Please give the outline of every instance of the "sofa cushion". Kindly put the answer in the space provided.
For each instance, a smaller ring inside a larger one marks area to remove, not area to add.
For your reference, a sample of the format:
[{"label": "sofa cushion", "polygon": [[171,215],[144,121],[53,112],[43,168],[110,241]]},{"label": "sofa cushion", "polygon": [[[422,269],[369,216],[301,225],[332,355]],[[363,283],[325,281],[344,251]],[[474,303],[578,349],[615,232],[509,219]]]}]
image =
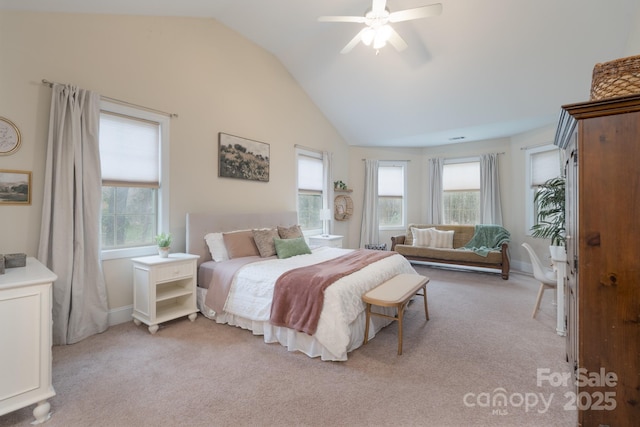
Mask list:
[{"label": "sofa cushion", "polygon": [[407,245],[413,245],[414,238],[411,228],[418,228],[422,229],[427,228],[434,228],[440,230],[454,230],[453,244],[453,248],[460,248],[467,244],[471,239],[475,233],[475,225],[445,225],[423,224],[409,224],[406,234],[404,244]]},{"label": "sofa cushion", "polygon": [[413,237],[413,241],[412,246],[430,246],[431,240],[431,230],[435,230],[432,228],[421,228],[411,227],[411,232]]},{"label": "sofa cushion", "polygon": [[471,250],[459,249],[448,249],[425,247],[420,247],[404,244],[395,246],[395,251],[407,257],[422,257],[437,260],[461,262],[475,262],[500,264],[502,261],[502,253],[499,251],[490,251],[487,257],[480,256]]},{"label": "sofa cushion", "polygon": [[430,242],[428,246],[434,248],[453,249],[454,230],[446,230],[428,229],[430,236]]}]

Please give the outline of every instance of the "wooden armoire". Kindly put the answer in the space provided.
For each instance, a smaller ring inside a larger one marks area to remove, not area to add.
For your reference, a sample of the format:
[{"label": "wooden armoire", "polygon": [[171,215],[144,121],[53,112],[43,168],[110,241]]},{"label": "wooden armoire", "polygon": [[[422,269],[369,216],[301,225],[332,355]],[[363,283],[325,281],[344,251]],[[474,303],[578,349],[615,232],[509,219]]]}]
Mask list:
[{"label": "wooden armoire", "polygon": [[566,396],[566,402],[575,406],[578,411],[578,426],[640,426],[640,94],[563,106],[555,142],[564,152],[567,186],[566,190],[567,270],[566,285],[567,357],[576,383],[575,396]]}]

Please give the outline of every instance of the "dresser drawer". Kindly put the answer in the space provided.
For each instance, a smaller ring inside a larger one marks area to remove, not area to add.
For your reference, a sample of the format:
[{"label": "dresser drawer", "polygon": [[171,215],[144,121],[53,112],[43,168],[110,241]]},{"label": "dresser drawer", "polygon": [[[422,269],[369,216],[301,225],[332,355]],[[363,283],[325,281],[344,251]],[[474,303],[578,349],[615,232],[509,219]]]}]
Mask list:
[{"label": "dresser drawer", "polygon": [[173,280],[181,278],[187,278],[191,277],[195,274],[193,267],[194,263],[189,261],[184,263],[172,263],[172,264],[160,267],[157,270],[156,280],[159,282]]},{"label": "dresser drawer", "polygon": [[312,236],[308,239],[310,247],[323,247],[321,246],[329,247],[342,248],[342,240],[343,240],[342,236],[334,235],[327,236]]}]

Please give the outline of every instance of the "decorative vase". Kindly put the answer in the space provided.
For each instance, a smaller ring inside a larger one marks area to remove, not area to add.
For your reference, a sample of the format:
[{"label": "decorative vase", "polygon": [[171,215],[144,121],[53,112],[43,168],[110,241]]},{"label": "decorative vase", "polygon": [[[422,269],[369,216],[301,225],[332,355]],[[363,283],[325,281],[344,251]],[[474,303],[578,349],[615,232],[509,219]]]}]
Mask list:
[{"label": "decorative vase", "polygon": [[566,249],[564,246],[559,246],[551,245],[549,247],[551,258],[552,260],[557,261],[563,262],[567,260]]},{"label": "decorative vase", "polygon": [[170,248],[168,247],[158,247],[158,252],[160,257],[163,258],[167,258],[169,254]]}]

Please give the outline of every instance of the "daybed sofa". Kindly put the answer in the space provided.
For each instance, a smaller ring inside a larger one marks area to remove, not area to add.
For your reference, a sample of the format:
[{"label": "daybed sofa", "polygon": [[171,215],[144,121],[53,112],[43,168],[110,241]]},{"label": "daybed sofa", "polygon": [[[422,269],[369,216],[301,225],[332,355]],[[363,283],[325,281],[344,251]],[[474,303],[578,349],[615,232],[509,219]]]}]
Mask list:
[{"label": "daybed sofa", "polygon": [[[405,235],[392,236],[391,241],[391,250],[398,252],[409,260],[470,266],[497,269],[501,271],[502,278],[508,281],[510,265],[508,254],[508,240],[503,237],[508,236],[508,232],[501,236],[499,245],[494,249],[484,248],[463,248],[475,238],[476,226],[472,225],[452,225],[410,224]],[[452,248],[440,248],[425,246],[414,246],[414,239],[412,228],[426,229],[431,228],[442,231],[453,231],[453,241]],[[486,253],[486,257],[480,254],[478,253]]]}]

